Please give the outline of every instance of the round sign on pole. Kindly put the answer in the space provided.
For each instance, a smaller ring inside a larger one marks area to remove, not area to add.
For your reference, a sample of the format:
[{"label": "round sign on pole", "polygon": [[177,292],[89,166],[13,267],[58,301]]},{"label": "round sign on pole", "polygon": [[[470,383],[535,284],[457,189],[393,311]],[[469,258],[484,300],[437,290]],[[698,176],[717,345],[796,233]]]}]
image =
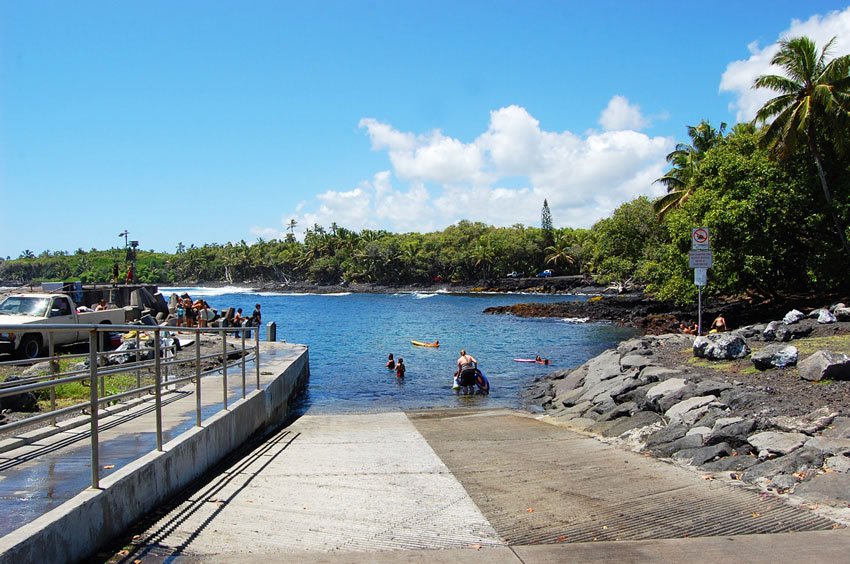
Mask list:
[{"label": "round sign on pole", "polygon": [[697,250],[705,250],[710,248],[710,235],[708,227],[698,227],[696,228],[692,228],[692,234],[691,239],[692,245],[692,249]]}]

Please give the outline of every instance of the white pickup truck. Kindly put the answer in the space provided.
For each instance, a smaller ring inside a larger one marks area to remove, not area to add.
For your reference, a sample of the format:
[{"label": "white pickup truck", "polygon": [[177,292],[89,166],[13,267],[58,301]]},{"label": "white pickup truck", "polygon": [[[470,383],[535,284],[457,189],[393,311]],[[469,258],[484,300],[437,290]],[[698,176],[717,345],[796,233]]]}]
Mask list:
[{"label": "white pickup truck", "polygon": [[59,324],[73,326],[67,331],[52,331],[53,345],[65,345],[85,341],[88,337],[88,331],[78,331],[75,326],[81,324],[124,324],[126,312],[122,309],[111,309],[89,312],[78,312],[77,307],[71,297],[65,294],[48,294],[28,293],[7,295],[0,303],[0,325],[23,325],[21,329],[14,331],[6,329],[0,330],[0,353],[14,353],[21,358],[34,359],[46,353],[48,345],[48,331],[37,329],[39,324]]}]

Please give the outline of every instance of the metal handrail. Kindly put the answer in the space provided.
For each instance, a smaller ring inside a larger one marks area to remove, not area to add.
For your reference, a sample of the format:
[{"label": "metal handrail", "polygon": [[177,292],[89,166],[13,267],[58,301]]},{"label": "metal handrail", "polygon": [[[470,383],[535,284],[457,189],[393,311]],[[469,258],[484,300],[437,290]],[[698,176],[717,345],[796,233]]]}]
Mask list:
[{"label": "metal handrail", "polygon": [[[0,398],[42,389],[50,389],[51,407],[50,412],[0,426],[0,430],[10,430],[31,425],[49,419],[55,427],[57,416],[89,408],[92,470],[91,488],[99,489],[99,420],[102,416],[101,405],[131,396],[147,393],[153,390],[155,398],[156,434],[157,451],[163,450],[162,412],[163,368],[194,362],[196,367],[195,375],[169,379],[166,383],[170,385],[194,380],[196,400],[195,426],[202,426],[201,413],[201,377],[222,373],[222,410],[228,410],[227,370],[240,363],[242,375],[242,398],[246,398],[246,362],[251,358],[256,364],[256,390],[260,389],[260,365],[259,328],[209,327],[202,328],[137,325],[86,324],[74,325],[73,330],[88,333],[89,352],[85,355],[64,355],[63,358],[79,358],[88,356],[89,366],[82,370],[58,371],[58,357],[54,351],[53,333],[70,330],[68,325],[54,324],[22,325],[0,324],[1,332],[29,333],[38,332],[47,334],[50,368],[49,374],[28,377],[12,386],[0,386]],[[153,333],[155,347],[139,347],[139,336],[136,337],[137,348],[126,351],[102,351],[98,345],[101,333],[130,331]],[[163,358],[171,347],[162,345],[162,333],[178,331],[195,333],[195,359],[175,359]],[[58,384],[89,380],[89,401],[58,409],[55,408],[55,389]],[[136,371],[136,387],[110,395],[105,394],[105,376]],[[200,335],[222,334],[222,352],[201,355]],[[124,353],[135,353],[137,361],[115,366],[99,366],[98,358]],[[235,338],[240,344],[237,348],[240,358],[231,362],[228,347],[228,333],[241,332],[241,339]],[[153,369],[154,383],[141,386],[141,373],[143,369]],[[201,359],[221,358],[221,365],[201,371]],[[156,351],[152,360],[140,361],[139,354],[145,351]],[[252,346],[246,346],[246,333],[254,329],[255,338]],[[3,362],[2,365],[17,364],[22,362]]]}]

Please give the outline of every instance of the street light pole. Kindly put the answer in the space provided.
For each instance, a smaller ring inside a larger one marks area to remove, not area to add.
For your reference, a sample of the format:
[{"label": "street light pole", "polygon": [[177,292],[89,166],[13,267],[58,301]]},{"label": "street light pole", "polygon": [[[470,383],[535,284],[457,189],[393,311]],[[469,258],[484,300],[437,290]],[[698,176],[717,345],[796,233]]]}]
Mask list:
[{"label": "street light pole", "polygon": [[125,239],[125,249],[127,248],[129,244],[128,241],[128,237],[129,233],[128,230],[124,230],[123,232],[118,234],[119,237],[122,237],[122,235]]}]

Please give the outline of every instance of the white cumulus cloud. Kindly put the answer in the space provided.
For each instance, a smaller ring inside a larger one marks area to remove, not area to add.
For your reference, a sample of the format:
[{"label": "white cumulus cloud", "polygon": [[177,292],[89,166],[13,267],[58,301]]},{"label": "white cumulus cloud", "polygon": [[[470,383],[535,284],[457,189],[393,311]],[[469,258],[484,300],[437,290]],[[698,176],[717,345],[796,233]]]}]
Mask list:
[{"label": "white cumulus cloud", "polygon": [[291,216],[299,222],[298,233],[315,224],[327,227],[332,223],[351,229],[386,229],[397,232],[438,230],[464,219],[503,227],[519,223],[538,227],[543,200],[548,200],[555,226],[586,227],[611,213],[617,206],[642,194],[655,197],[664,191],[652,181],[663,175],[666,165],[665,156],[674,146],[673,138],[651,137],[635,128],[646,123],[638,108],[616,95],[603,113],[606,131],[579,134],[569,131],[548,131],[523,107],[512,105],[492,111],[487,129],[471,141],[464,141],[437,130],[424,133],[399,131],[390,124],[371,118],[361,119],[359,126],[367,133],[374,151],[386,152],[391,166],[351,189],[325,191],[282,220],[278,230],[284,233]]},{"label": "white cumulus cloud", "polygon": [[814,15],[805,21],[793,20],[789,28],[781,33],[775,42],[762,48],[756,43],[751,43],[748,47],[750,55],[747,59],[732,62],[727,67],[721,78],[720,91],[733,93],[733,98],[729,109],[736,112],[737,121],[749,121],[753,119],[758,109],[766,102],[778,93],[764,89],[753,90],[752,85],[757,77],[763,74],[781,74],[781,69],[770,66],[770,61],[779,49],[778,41],[806,35],[814,41],[820,50],[829,40],[836,37],[832,50],[832,56],[847,54],[850,50],[850,6],[842,11],[830,12],[824,16]]},{"label": "white cumulus cloud", "polygon": [[602,127],[607,131],[632,129],[639,130],[648,125],[648,121],[642,114],[638,105],[631,104],[628,99],[623,96],[618,95],[611,98],[607,106],[600,115],[599,122]]}]

